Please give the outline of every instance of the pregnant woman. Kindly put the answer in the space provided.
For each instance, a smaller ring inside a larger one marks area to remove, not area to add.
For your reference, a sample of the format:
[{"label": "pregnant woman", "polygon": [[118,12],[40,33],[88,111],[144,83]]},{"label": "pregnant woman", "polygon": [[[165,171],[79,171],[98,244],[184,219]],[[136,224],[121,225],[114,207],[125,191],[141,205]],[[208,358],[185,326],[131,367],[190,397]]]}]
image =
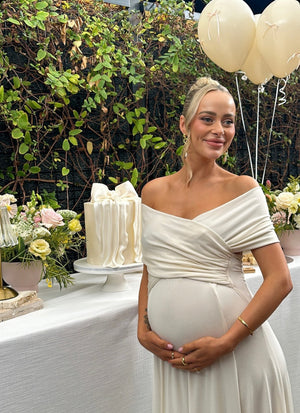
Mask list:
[{"label": "pregnant woman", "polygon": [[[143,235],[142,240],[144,269],[140,287],[138,337],[141,344],[154,354],[153,413],[293,413],[290,385],[285,360],[279,344],[266,320],[291,290],[292,285],[287,264],[271,222],[263,192],[255,180],[248,176],[237,176],[221,168],[215,161],[228,150],[234,136],[236,107],[229,91],[211,78],[199,78],[188,93],[180,122],[180,129],[185,137],[182,168],[174,174],[156,179],[146,184],[142,192]],[[242,252],[251,250],[263,274],[263,282],[254,297],[249,292],[242,271]]]}]

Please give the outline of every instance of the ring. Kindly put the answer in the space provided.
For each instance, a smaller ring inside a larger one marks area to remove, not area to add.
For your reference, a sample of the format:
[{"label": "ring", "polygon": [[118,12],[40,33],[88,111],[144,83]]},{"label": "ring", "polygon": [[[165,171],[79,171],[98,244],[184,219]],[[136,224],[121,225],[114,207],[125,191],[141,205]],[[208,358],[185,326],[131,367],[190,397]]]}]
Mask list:
[{"label": "ring", "polygon": [[175,357],[175,356],[174,352],[172,352],[171,357],[172,361]]},{"label": "ring", "polygon": [[185,361],[185,357],[182,357],[181,361],[183,366],[186,366],[187,364]]}]

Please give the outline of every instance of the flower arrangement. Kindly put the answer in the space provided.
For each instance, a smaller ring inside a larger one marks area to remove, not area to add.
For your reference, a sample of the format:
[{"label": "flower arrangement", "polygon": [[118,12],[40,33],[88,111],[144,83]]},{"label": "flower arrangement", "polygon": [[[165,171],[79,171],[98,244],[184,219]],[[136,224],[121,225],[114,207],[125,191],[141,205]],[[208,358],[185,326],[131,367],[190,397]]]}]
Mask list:
[{"label": "flower arrangement", "polygon": [[265,193],[271,218],[276,232],[280,235],[283,231],[300,229],[300,176],[296,178],[297,177],[290,176],[289,181],[283,190],[271,190],[271,184],[269,180],[264,187],[262,184],[262,188]]},{"label": "flower arrangement", "polygon": [[33,191],[29,202],[25,205],[17,206],[17,199],[11,194],[0,195],[0,206],[6,206],[13,229],[17,237],[18,244],[10,247],[6,247],[1,250],[3,261],[12,262],[21,262],[25,264],[37,260],[41,260],[43,264],[43,272],[40,279],[46,279],[50,288],[54,279],[57,281],[61,287],[66,287],[74,282],[66,267],[69,261],[67,252],[71,250],[78,252],[84,238],[79,234],[82,228],[79,220],[80,216],[75,211],[59,209],[54,193],[49,193],[44,190],[43,197]]}]

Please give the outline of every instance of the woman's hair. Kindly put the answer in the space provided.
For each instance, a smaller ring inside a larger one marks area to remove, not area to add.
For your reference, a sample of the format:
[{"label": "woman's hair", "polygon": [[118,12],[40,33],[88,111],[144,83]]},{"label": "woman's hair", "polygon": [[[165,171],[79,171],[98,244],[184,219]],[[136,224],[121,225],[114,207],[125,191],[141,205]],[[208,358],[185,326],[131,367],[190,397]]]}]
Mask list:
[{"label": "woman's hair", "polygon": [[187,94],[182,114],[185,119],[185,126],[188,133],[184,145],[182,153],[182,159],[184,163],[190,144],[190,124],[197,112],[197,110],[202,99],[208,92],[220,90],[221,91],[230,94],[227,88],[221,85],[219,82],[208,77],[202,77],[197,80],[194,83],[190,88]]}]

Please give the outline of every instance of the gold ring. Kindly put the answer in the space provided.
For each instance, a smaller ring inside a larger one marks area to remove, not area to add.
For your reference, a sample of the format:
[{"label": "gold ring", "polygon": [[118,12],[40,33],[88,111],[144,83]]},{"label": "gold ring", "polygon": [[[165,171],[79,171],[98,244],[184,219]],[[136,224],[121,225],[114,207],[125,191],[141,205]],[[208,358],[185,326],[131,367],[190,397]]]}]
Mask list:
[{"label": "gold ring", "polygon": [[182,357],[181,361],[183,366],[186,366],[187,364],[185,361],[185,357]]},{"label": "gold ring", "polygon": [[174,352],[172,352],[171,357],[172,361],[175,357],[175,356]]}]

